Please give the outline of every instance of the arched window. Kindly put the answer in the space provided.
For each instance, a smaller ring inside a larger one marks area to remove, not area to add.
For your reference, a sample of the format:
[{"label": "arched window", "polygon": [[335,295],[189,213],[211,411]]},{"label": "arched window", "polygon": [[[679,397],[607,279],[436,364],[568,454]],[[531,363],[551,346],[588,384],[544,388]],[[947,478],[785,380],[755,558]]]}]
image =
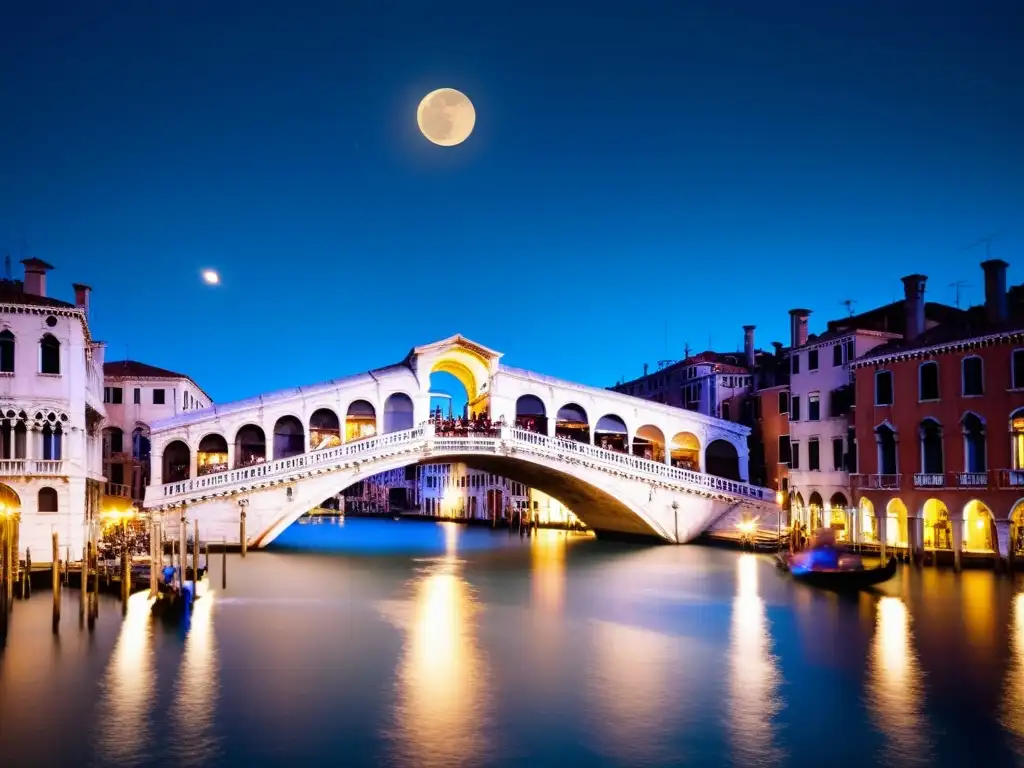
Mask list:
[{"label": "arched window", "polygon": [[6,329],[0,332],[0,373],[14,373],[15,369],[15,338],[13,334],[10,330]]},{"label": "arched window", "polygon": [[48,423],[42,429],[43,450],[42,455],[42,460],[51,460],[56,461],[62,459],[62,426],[58,424],[54,426]]},{"label": "arched window", "polygon": [[944,473],[944,464],[941,425],[934,419],[929,418],[922,421],[919,428],[919,435],[921,446],[921,473],[937,475]]},{"label": "arched window", "polygon": [[43,374],[60,374],[60,343],[52,334],[45,334],[40,341],[39,372]]},{"label": "arched window", "polygon": [[1022,408],[1012,413],[1010,418],[1011,448],[1011,453],[1012,469],[1017,470],[1024,470],[1024,408]]},{"label": "arched window", "polygon": [[38,513],[56,513],[59,511],[58,506],[58,493],[54,488],[48,487],[44,487],[39,490],[38,495]]},{"label": "arched window", "polygon": [[875,429],[877,445],[878,459],[877,466],[878,474],[885,475],[898,475],[898,467],[896,441],[896,433],[887,421]]},{"label": "arched window", "polygon": [[939,366],[937,362],[933,361],[926,361],[919,366],[919,401],[925,401],[938,400],[940,396],[939,383]]},{"label": "arched window", "polygon": [[962,365],[962,394],[965,396],[976,396],[984,394],[984,386],[983,365],[982,358],[975,356],[963,358]]},{"label": "arched window", "polygon": [[973,413],[969,412],[961,420],[964,437],[965,459],[965,471],[969,473],[981,473],[987,471],[987,459],[985,426],[980,417]]}]

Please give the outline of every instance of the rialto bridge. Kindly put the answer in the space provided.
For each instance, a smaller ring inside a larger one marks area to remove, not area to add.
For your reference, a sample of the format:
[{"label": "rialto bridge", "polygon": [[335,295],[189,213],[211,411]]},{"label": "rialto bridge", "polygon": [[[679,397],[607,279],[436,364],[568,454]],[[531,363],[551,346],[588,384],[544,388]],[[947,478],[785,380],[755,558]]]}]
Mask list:
[{"label": "rialto bridge", "polygon": [[[774,491],[746,483],[749,429],[738,424],[500,364],[501,354],[456,335],[440,342],[414,348],[401,363],[317,385],[280,391],[184,414],[152,425],[152,475],[144,506],[155,513],[181,514],[198,521],[206,538],[238,543],[240,513],[245,512],[248,545],[265,546],[305,512],[352,484],[376,474],[416,463],[459,462],[538,488],[565,503],[596,533],[645,535],[682,544],[712,527],[733,524],[738,517],[758,517],[774,528],[777,513]],[[430,375],[438,370],[455,376],[467,390],[469,412],[495,422],[486,432],[438,433],[430,417]]]}]

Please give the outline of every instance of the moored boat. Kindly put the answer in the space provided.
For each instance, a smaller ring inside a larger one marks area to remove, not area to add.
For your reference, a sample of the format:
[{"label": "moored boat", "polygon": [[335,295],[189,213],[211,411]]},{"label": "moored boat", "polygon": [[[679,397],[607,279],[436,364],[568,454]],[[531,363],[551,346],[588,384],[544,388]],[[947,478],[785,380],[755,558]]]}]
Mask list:
[{"label": "moored boat", "polygon": [[790,572],[794,580],[822,588],[839,591],[854,591],[869,588],[889,580],[896,574],[896,558],[890,558],[886,564],[866,569],[859,554],[842,549],[836,545],[833,532],[827,528],[815,533],[810,549],[787,558],[779,558],[779,565]]}]

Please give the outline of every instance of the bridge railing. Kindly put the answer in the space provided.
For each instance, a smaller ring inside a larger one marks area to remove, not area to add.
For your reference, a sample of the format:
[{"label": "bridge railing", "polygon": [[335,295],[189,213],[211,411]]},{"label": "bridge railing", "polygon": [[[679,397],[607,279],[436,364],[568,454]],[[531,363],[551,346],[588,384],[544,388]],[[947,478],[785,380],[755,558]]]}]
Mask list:
[{"label": "bridge railing", "polygon": [[743,482],[683,469],[647,459],[563,438],[549,436],[518,428],[506,427],[507,439],[542,448],[561,456],[584,456],[589,459],[622,468],[660,480],[671,480],[707,490],[741,496],[763,501],[774,501],[774,491]]},{"label": "bridge railing", "polygon": [[670,466],[665,464],[583,443],[506,426],[501,429],[500,437],[435,437],[432,425],[427,425],[363,439],[290,457],[165,484],[148,490],[147,495],[156,503],[205,491],[224,491],[234,485],[246,485],[256,481],[267,482],[289,476],[296,472],[321,466],[337,465],[339,461],[371,459],[383,452],[422,443],[423,447],[442,454],[473,453],[498,454],[503,445],[532,451],[564,461],[586,460],[612,470],[626,470],[652,481],[670,481],[698,489],[765,501],[773,500],[775,492],[750,484]]},{"label": "bridge railing", "polygon": [[365,455],[372,455],[389,448],[396,448],[424,439],[426,431],[423,426],[348,442],[341,445],[317,450],[295,456],[264,462],[241,468],[204,475],[159,486],[158,497],[169,498],[206,490],[216,490],[227,486],[261,480],[269,480],[298,470],[336,463],[340,460],[358,458]]}]

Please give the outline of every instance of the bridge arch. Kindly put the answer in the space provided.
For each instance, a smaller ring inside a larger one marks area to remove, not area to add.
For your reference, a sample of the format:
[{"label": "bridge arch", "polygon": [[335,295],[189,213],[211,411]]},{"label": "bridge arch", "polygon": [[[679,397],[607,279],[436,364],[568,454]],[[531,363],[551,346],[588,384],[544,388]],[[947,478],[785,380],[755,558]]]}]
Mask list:
[{"label": "bridge arch", "polygon": [[228,444],[223,435],[217,432],[210,432],[199,441],[197,448],[197,475],[204,475],[227,470],[228,458],[227,460]]},{"label": "bridge arch", "polygon": [[684,431],[675,434],[672,439],[671,446],[671,461],[674,466],[693,471],[701,471],[704,464],[701,454],[702,450],[701,443],[698,437],[691,432]]},{"label": "bridge arch", "polygon": [[341,436],[340,421],[337,414],[332,408],[320,407],[313,411],[309,419],[310,449],[315,450],[336,446],[341,443]]},{"label": "bridge arch", "polygon": [[515,424],[516,427],[541,434],[548,434],[548,425],[547,408],[545,404],[538,396],[531,394],[519,395],[516,401]]},{"label": "bridge arch", "polygon": [[276,420],[273,430],[273,449],[272,454],[273,460],[301,455],[306,452],[306,445],[305,430],[301,421],[296,415],[286,414]]},{"label": "bridge arch", "polygon": [[664,433],[658,426],[646,424],[638,428],[633,438],[632,454],[639,457],[661,462],[665,462],[665,438]]},{"label": "bridge arch", "polygon": [[556,435],[573,441],[588,443],[592,442],[591,437],[591,428],[586,410],[580,405],[574,402],[569,402],[558,409],[556,416]]},{"label": "bridge arch", "polygon": [[[623,493],[615,475],[587,469],[576,465],[559,465],[545,457],[526,454],[511,456],[483,456],[476,454],[461,455],[454,453],[444,455],[443,462],[463,463],[470,468],[495,474],[544,492],[569,507],[591,530],[616,532],[672,540],[674,535],[652,516],[648,508],[655,491],[645,484],[638,486],[639,493]],[[308,478],[295,485],[289,503],[272,505],[273,517],[258,535],[252,546],[264,546],[270,543],[309,509],[349,487],[378,474],[425,462],[420,455],[407,453],[338,472]],[[680,529],[687,539],[703,531],[703,525],[698,525],[699,530]],[[672,499],[666,494],[663,499],[664,506],[670,507]],[[695,498],[695,503],[710,504],[708,500]],[[249,519],[253,519],[253,509],[250,504]],[[234,501],[220,501],[234,507]],[[232,510],[232,521],[236,513]]]},{"label": "bridge arch", "polygon": [[385,400],[383,419],[383,433],[390,433],[413,428],[415,424],[413,399],[405,392],[394,392]]},{"label": "bridge arch", "polygon": [[628,430],[624,420],[616,414],[606,414],[598,419],[595,428],[594,443],[600,447],[624,453],[628,452],[629,436]]},{"label": "bridge arch", "polygon": [[267,461],[267,444],[265,432],[261,426],[253,423],[247,423],[240,426],[235,435],[234,445],[235,449],[235,468],[242,468]]},{"label": "bridge arch", "polygon": [[162,478],[164,483],[179,482],[190,478],[191,448],[182,440],[173,440],[164,447],[163,457]]},{"label": "bridge arch", "polygon": [[739,453],[735,445],[727,439],[720,438],[710,441],[705,451],[705,471],[710,474],[736,481],[741,480],[739,462]]},{"label": "bridge arch", "polygon": [[366,399],[356,399],[349,404],[346,412],[344,441],[348,442],[376,435],[376,407]]}]

